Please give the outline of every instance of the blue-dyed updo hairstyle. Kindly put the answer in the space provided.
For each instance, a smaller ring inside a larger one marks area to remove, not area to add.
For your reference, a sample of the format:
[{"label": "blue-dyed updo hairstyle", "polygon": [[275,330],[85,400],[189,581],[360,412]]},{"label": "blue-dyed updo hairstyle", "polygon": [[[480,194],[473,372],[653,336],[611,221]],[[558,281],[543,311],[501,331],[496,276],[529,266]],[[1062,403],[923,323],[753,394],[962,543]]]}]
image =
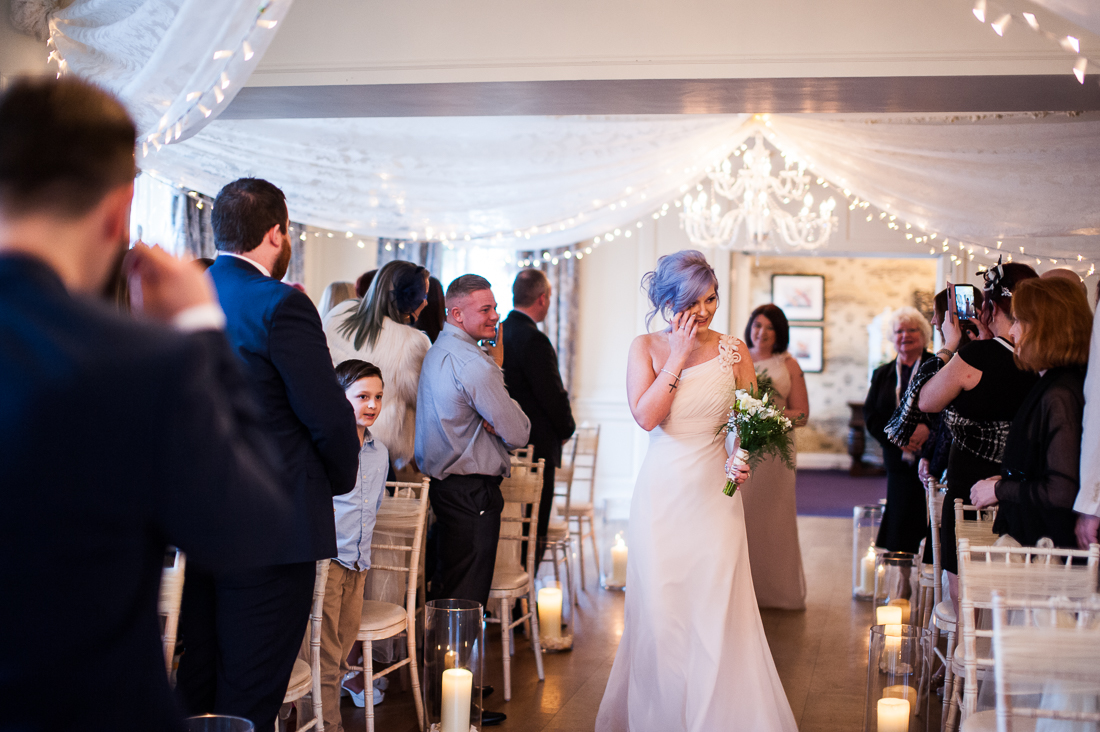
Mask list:
[{"label": "blue-dyed updo hairstyle", "polygon": [[714,271],[702,253],[696,250],[683,250],[673,254],[662,256],[658,260],[656,269],[646,274],[642,279],[642,286],[646,291],[653,308],[648,314],[646,320],[647,331],[654,316],[659,313],[667,320],[671,320],[671,316],[686,309],[713,287],[717,293],[719,283]]}]

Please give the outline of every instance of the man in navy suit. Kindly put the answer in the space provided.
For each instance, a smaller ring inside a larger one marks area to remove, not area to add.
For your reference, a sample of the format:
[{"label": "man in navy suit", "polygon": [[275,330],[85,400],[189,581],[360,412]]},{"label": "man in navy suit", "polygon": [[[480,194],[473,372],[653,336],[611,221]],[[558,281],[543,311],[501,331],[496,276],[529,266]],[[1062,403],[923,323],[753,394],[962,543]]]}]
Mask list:
[{"label": "man in navy suit", "polygon": [[[197,267],[141,245],[132,253],[134,308],[143,318],[124,317],[102,297],[128,247],[129,213],[133,193],[135,127],[118,101],[87,83],[68,76],[61,80],[18,80],[0,98],[0,499],[5,519],[0,538],[0,698],[7,702],[0,718],[0,730],[179,730],[183,719],[168,684],[157,613],[158,590],[166,545],[176,545],[194,562],[237,569],[261,564],[293,525],[290,501],[278,490],[275,453],[252,394],[220,328],[225,321],[209,282]],[[79,666],[78,677],[58,671],[63,658]]]},{"label": "man in navy suit", "polygon": [[316,561],[337,555],[332,497],[353,490],[360,449],[353,410],[338,384],[317,310],[305,294],[281,282],[290,259],[289,221],[284,195],[277,187],[260,179],[240,179],[225,186],[215,199],[212,222],[219,255],[209,270],[227,319],[226,334],[260,400],[265,422],[273,434],[282,460],[280,485],[293,504],[298,525],[282,536],[264,568],[230,573],[214,567],[189,567],[179,628],[185,651],[179,667],[179,690],[193,713],[215,712],[242,716],[253,721],[257,729],[270,729],[283,699],[308,620]]},{"label": "man in navy suit", "polygon": [[[555,472],[561,461],[563,442],[571,437],[576,427],[569,399],[559,372],[557,355],[549,338],[537,328],[537,324],[545,320],[549,311],[553,288],[544,272],[527,267],[518,273],[513,284],[513,309],[503,322],[504,357],[503,364],[505,382],[509,393],[521,407],[531,422],[530,440],[535,460],[545,458],[544,481],[537,522],[537,536],[541,546],[546,537],[553,500]],[[543,554],[541,550],[536,553],[536,571]]]}]

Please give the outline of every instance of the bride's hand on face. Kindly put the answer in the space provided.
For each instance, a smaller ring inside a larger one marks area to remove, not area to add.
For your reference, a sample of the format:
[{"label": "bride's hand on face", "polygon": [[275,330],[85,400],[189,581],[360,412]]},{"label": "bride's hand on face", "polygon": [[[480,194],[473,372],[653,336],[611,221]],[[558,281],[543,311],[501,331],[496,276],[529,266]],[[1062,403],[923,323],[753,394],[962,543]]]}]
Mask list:
[{"label": "bride's hand on face", "polygon": [[690,312],[685,311],[676,314],[671,321],[668,339],[671,357],[685,360],[690,354],[694,346],[694,341],[697,329],[697,322]]}]

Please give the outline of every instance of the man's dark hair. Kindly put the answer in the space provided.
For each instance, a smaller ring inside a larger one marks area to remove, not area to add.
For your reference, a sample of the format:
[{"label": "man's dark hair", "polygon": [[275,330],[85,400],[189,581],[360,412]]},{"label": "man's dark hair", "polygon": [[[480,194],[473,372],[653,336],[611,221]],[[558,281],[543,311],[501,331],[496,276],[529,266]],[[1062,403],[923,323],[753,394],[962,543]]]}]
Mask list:
[{"label": "man's dark hair", "polygon": [[87,82],[71,76],[59,80],[35,78],[19,79],[0,97],[0,210],[12,218],[39,212],[75,219],[89,212],[112,190],[133,180],[137,170],[134,157],[136,129],[125,108],[112,95]]},{"label": "man's dark hair", "polygon": [[283,192],[268,181],[256,178],[241,178],[224,186],[215,199],[211,219],[215,243],[218,250],[238,254],[251,251],[260,245],[266,233],[274,226],[279,226],[281,233],[287,232],[288,212]]},{"label": "man's dark hair", "polygon": [[342,362],[336,366],[335,371],[337,380],[341,387],[345,391],[359,380],[371,377],[378,377],[380,381],[384,382],[380,368],[368,362],[357,359],[350,359]]},{"label": "man's dark hair", "polygon": [[549,291],[550,283],[545,273],[535,268],[526,268],[520,270],[515,279],[512,286],[513,304],[518,307],[528,307],[534,304],[541,295]]},{"label": "man's dark hair", "polygon": [[446,292],[446,301],[449,303],[456,298],[464,297],[478,291],[485,290],[491,290],[491,285],[489,281],[483,277],[475,274],[465,274],[453,280],[449,285]]}]

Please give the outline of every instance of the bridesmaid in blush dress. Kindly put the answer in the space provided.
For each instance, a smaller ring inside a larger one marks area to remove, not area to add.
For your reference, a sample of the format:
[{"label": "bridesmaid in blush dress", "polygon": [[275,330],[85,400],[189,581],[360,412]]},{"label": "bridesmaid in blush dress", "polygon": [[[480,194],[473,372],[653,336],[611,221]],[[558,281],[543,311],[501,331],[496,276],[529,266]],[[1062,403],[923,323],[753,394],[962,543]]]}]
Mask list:
[{"label": "bridesmaid in blush dress", "polygon": [[[627,374],[629,403],[635,420],[650,433],[650,444],[632,498],[629,527],[630,550],[623,632],[595,725],[596,732],[795,732],[796,724],[772,658],[756,602],[749,566],[741,492],[729,497],[722,492],[730,464],[723,439],[715,431],[724,422],[733,387],[753,384],[755,376],[747,349],[737,338],[709,330],[718,302],[716,277],[701,252],[684,251],[660,258],[656,271],[646,277],[651,304],[671,321],[670,329],[637,337],[631,347]],[[733,479],[743,484],[749,470],[736,467]]]},{"label": "bridesmaid in blush dress", "polygon": [[[795,493],[796,473],[777,457],[769,456],[758,465],[742,489],[750,564],[757,601],[760,607],[793,610],[805,610],[806,585],[799,542]],[[772,303],[754,309],[744,333],[758,375],[767,374],[776,392],[775,402],[796,427],[805,425],[810,414],[805,378],[796,360],[788,352],[789,326],[783,311]]]}]

